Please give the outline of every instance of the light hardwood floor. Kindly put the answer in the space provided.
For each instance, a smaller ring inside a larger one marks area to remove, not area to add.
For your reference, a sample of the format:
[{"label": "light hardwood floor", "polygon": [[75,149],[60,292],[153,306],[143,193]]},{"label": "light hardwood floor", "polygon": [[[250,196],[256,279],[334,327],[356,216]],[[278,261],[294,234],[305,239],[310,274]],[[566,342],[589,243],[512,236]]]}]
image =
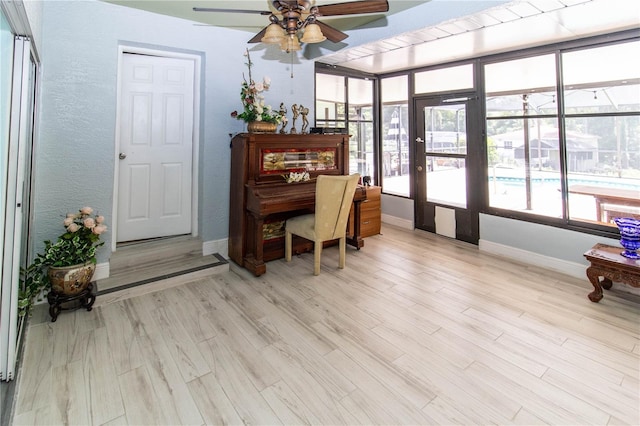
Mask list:
[{"label": "light hardwood floor", "polygon": [[268,263],[266,274],[257,278],[238,268],[154,292],[99,300],[93,311],[63,312],[54,324],[36,316],[29,329],[15,410],[14,424],[152,425],[163,424],[321,424],[325,425],[522,424],[639,424],[640,298],[616,284],[597,305],[586,298],[592,288],[586,279],[577,279],[484,254],[473,246],[430,234],[383,226],[383,235],[367,238],[363,250],[348,249],[346,270],[337,269],[338,251],[336,246],[323,250],[321,275],[313,277],[313,254],[303,254],[287,264],[283,259]]}]

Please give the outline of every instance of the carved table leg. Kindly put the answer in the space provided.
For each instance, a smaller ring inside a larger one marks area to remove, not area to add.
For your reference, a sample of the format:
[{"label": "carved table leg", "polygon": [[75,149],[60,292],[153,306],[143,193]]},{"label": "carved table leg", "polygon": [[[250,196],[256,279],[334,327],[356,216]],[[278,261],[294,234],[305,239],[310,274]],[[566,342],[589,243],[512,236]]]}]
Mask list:
[{"label": "carved table leg", "polygon": [[[588,297],[591,301],[596,303],[600,301],[603,297],[603,292],[602,287],[600,283],[599,277],[600,275],[598,269],[591,266],[586,269],[586,274],[589,280],[592,284],[594,288],[593,292],[589,293]],[[609,287],[605,287],[609,289],[611,285],[609,283]]]},{"label": "carved table leg", "polygon": [[[96,299],[97,284],[91,281],[86,288],[76,295],[65,295],[52,290],[48,293],[47,298],[49,305],[49,312],[52,322],[56,321],[58,316],[62,310],[71,310],[81,308],[85,308],[90,312]],[[72,302],[71,306],[68,305]]]},{"label": "carved table leg", "polygon": [[603,288],[609,290],[612,286],[612,280],[608,278],[604,277],[603,276],[603,280],[599,282]]},{"label": "carved table leg", "polygon": [[62,310],[58,295],[54,292],[49,292],[47,296],[48,302],[50,306],[49,309],[49,313],[51,317],[51,321],[54,322],[57,320],[57,317]]},{"label": "carved table leg", "polygon": [[80,306],[87,309],[87,311],[91,311],[92,307],[95,302],[96,298],[95,292],[93,290],[93,283],[90,283],[87,288],[88,294],[84,295],[80,300]]}]

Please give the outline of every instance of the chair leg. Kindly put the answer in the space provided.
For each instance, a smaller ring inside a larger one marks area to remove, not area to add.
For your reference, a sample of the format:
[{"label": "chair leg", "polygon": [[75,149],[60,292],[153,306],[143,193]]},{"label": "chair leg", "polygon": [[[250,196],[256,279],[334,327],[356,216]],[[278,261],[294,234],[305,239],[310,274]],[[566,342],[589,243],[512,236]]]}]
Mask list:
[{"label": "chair leg", "polygon": [[340,270],[345,268],[346,258],[346,237],[344,237],[339,239],[339,266]]},{"label": "chair leg", "polygon": [[323,244],[323,243],[324,242],[316,240],[314,244],[314,275],[319,275],[320,271],[321,255]]},{"label": "chair leg", "polygon": [[292,233],[288,231],[285,231],[285,258],[286,262],[290,262],[291,261],[292,253]]}]

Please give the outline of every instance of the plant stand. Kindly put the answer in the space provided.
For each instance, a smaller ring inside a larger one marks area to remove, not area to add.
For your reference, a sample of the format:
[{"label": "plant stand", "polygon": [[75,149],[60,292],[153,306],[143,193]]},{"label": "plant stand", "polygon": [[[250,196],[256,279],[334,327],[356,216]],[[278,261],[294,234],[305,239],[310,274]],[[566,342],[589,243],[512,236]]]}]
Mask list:
[{"label": "plant stand", "polygon": [[[74,295],[66,295],[52,290],[48,293],[47,298],[49,305],[49,313],[52,319],[51,321],[55,322],[59,314],[62,310],[73,310],[86,307],[87,311],[91,311],[96,298],[97,285],[94,281],[88,284],[87,288]],[[67,306],[67,304],[71,304],[71,306]]]}]

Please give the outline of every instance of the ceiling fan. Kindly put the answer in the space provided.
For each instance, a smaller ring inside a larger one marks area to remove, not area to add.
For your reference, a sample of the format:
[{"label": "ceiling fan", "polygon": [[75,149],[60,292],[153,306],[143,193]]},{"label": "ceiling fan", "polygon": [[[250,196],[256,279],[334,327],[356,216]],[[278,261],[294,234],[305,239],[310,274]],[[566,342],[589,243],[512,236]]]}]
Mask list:
[{"label": "ceiling fan", "polygon": [[[282,49],[287,51],[294,50],[300,50],[300,43],[318,43],[327,39],[337,44],[349,36],[345,33],[333,27],[318,20],[318,17],[327,16],[338,16],[387,12],[389,8],[388,0],[364,0],[316,6],[309,1],[301,0],[275,0],[271,2],[273,10],[262,11],[256,10],[229,9],[194,7],[194,12],[247,13],[268,16],[271,23],[247,42],[252,43],[279,43]],[[298,40],[297,36],[299,31],[304,33]]]}]

